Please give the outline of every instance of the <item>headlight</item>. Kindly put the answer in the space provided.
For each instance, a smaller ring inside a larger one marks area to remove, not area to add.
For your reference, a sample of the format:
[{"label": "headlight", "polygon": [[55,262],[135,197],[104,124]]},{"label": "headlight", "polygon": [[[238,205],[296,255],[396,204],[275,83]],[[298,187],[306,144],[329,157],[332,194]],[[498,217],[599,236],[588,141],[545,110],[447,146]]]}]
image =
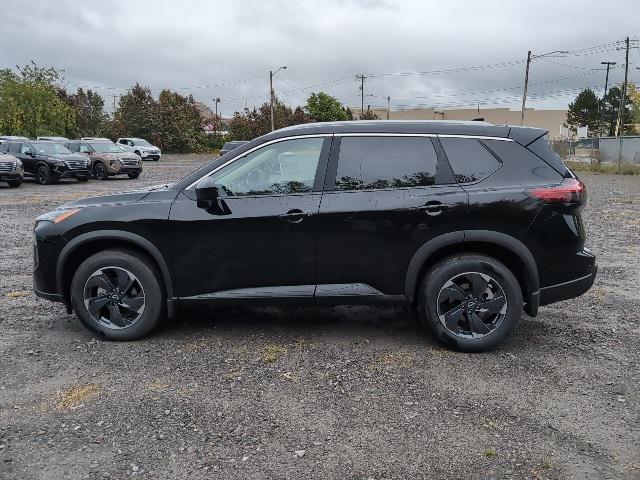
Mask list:
[{"label": "headlight", "polygon": [[16,165],[18,168],[23,166],[22,162],[20,161],[22,160],[16,159]]},{"label": "headlight", "polygon": [[114,166],[121,166],[122,164],[122,163],[119,159],[115,159],[111,161],[111,165]]},{"label": "headlight", "polygon": [[71,209],[60,209],[49,212],[44,214],[40,216],[36,219],[36,223],[40,221],[50,221],[55,224],[59,223],[69,218],[82,210],[81,208],[75,208]]}]

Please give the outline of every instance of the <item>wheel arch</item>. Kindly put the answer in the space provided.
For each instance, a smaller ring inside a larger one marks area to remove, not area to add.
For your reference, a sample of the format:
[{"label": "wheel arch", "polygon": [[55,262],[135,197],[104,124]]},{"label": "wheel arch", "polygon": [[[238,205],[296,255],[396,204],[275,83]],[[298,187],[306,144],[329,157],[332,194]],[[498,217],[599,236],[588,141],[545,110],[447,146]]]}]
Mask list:
[{"label": "wheel arch", "polygon": [[174,296],[173,281],[167,263],[159,249],[150,241],[132,232],[113,230],[100,230],[79,235],[66,244],[58,258],[56,271],[58,292],[63,296],[65,303],[69,304],[69,290],[73,275],[82,262],[97,252],[108,249],[121,248],[136,251],[148,256],[156,265],[160,274],[168,300]]},{"label": "wheel arch", "polygon": [[405,296],[411,302],[415,302],[418,286],[426,273],[438,260],[457,253],[482,253],[493,257],[505,264],[514,274],[519,281],[526,304],[525,311],[533,317],[537,314],[539,302],[539,278],[537,265],[533,256],[528,248],[516,238],[500,232],[485,230],[469,230],[447,233],[434,238],[423,245],[416,251],[409,264],[405,284]]}]

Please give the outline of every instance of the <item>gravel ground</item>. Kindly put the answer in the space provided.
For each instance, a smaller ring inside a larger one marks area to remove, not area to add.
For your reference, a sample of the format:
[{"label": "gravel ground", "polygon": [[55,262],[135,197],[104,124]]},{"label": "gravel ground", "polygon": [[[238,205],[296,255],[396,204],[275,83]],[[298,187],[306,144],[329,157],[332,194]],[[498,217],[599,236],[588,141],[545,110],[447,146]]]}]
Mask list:
[{"label": "gravel ground", "polygon": [[525,316],[515,336],[499,350],[483,354],[460,354],[443,349],[415,326],[404,310],[357,307],[321,310],[275,309],[219,309],[192,311],[146,340],[129,343],[106,343],[91,336],[62,306],[37,299],[30,290],[32,260],[31,231],[35,217],[65,201],[95,194],[176,180],[206,160],[197,156],[166,156],[158,163],[147,163],[141,179],[83,183],[72,182],[43,187],[27,182],[19,189],[0,188],[0,473],[1,479],[122,478],[133,476],[151,479],[260,478],[382,479],[387,478],[553,478],[640,478],[639,372],[640,310],[640,177],[583,174],[591,198],[585,215],[590,246],[599,256],[600,271],[594,288],[580,298],[543,308],[536,320]]}]

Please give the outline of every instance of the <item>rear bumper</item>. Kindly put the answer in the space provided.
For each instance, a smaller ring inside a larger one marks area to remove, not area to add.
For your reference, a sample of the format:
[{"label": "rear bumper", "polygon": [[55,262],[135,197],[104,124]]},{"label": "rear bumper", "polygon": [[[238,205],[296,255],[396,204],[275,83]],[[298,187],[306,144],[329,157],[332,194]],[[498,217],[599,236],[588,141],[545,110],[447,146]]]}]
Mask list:
[{"label": "rear bumper", "polygon": [[583,294],[590,289],[594,282],[596,277],[598,267],[594,258],[594,262],[591,268],[591,272],[584,276],[562,283],[540,288],[540,305],[546,305],[567,299],[574,298]]}]

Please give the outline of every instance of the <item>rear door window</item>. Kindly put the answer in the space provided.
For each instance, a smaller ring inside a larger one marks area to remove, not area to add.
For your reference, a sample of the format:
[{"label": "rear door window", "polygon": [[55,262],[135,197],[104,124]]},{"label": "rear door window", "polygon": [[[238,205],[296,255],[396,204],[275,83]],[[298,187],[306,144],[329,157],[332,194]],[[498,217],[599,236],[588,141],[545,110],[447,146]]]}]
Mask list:
[{"label": "rear door window", "polygon": [[424,137],[342,137],[340,147],[335,184],[335,190],[363,190],[393,188],[430,186],[435,184],[437,161],[437,156],[430,138]]},{"label": "rear door window", "polygon": [[453,171],[456,181],[460,183],[470,183],[477,182],[487,177],[500,167],[500,163],[497,159],[478,139],[470,138],[461,138],[457,137],[445,138],[440,137],[440,141]]}]

